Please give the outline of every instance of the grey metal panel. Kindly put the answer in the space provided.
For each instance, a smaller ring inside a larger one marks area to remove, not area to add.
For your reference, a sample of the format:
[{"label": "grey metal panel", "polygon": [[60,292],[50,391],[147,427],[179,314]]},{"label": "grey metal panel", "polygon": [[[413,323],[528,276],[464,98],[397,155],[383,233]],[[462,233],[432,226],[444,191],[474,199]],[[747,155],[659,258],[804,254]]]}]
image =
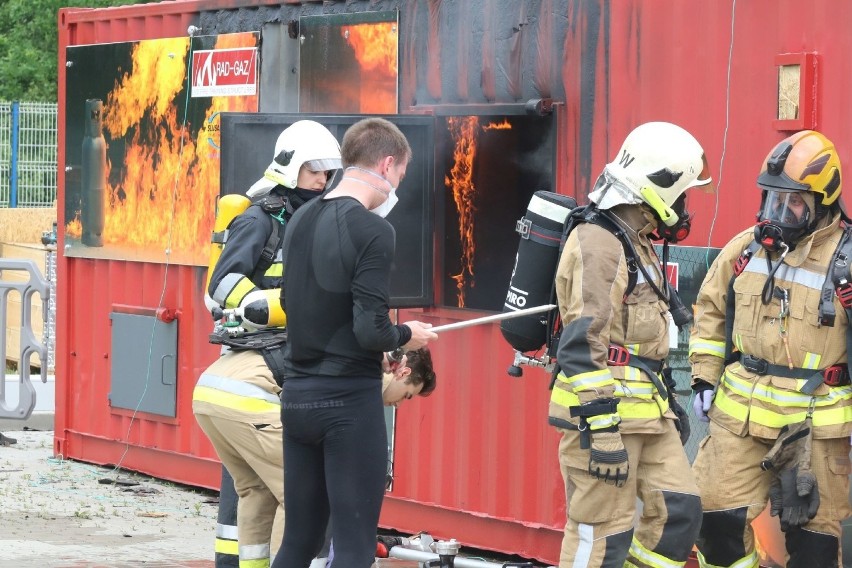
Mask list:
[{"label": "grey metal panel", "polygon": [[165,323],[152,316],[111,312],[110,317],[112,321],[111,332],[111,379],[109,401],[112,407],[134,410],[172,417],[176,417],[177,335],[177,321]]},{"label": "grey metal panel", "polygon": [[262,29],[260,87],[260,97],[259,104],[260,112],[299,112],[299,82],[300,78],[299,55],[300,51],[298,38],[294,39],[289,37],[287,22],[265,24]]}]

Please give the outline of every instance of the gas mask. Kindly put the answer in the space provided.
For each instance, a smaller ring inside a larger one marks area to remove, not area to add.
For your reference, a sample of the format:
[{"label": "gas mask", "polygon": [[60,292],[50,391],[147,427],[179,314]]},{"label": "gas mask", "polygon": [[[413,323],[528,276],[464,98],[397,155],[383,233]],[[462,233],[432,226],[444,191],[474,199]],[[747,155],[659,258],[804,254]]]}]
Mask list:
[{"label": "gas mask", "polygon": [[661,240],[674,244],[686,239],[690,232],[691,228],[691,214],[686,208],[686,193],[682,193],[670,208],[677,215],[678,219],[673,226],[666,225],[655,211],[655,216],[657,217],[658,225],[655,231],[650,237]]},{"label": "gas mask", "polygon": [[756,240],[769,252],[776,252],[786,248],[793,250],[797,242],[808,233],[812,222],[816,217],[814,210],[814,197],[812,193],[805,191],[797,191],[765,190],[761,210],[758,216],[758,222],[754,230]]}]

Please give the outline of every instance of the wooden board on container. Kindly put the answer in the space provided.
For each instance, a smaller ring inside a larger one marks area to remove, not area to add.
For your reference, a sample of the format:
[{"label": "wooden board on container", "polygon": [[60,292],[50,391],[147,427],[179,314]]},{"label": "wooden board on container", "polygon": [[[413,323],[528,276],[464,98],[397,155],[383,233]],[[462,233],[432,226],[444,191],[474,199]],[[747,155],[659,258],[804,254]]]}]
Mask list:
[{"label": "wooden board on container", "polygon": [[57,211],[55,206],[47,208],[0,208],[0,242],[19,243],[40,243],[42,235],[45,231],[51,231],[53,224],[57,219]]},{"label": "wooden board on container", "polygon": [[[5,334],[6,360],[20,364],[21,328],[22,313],[21,306],[22,296],[17,290],[11,290],[6,299],[6,305],[0,307],[6,311],[6,327]],[[46,251],[45,247],[40,244],[0,242],[0,259],[17,259],[32,260],[44,278]],[[36,293],[31,296],[31,325],[35,338],[41,341],[44,330],[43,317],[43,302],[40,294]],[[0,274],[0,282],[26,282],[30,280],[30,272],[21,270],[2,270]],[[40,368],[40,362],[37,357],[33,357],[29,362],[32,367]]]}]

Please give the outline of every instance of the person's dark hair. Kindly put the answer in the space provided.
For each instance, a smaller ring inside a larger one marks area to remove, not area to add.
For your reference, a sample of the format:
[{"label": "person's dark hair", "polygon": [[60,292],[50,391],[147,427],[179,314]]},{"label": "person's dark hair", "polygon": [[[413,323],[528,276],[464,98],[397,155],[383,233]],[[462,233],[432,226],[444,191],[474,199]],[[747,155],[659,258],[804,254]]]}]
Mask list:
[{"label": "person's dark hair", "polygon": [[407,361],[406,365],[412,370],[407,379],[414,385],[423,385],[419,395],[422,396],[429,396],[435,389],[437,380],[434,370],[430,351],[426,346],[420,349],[406,352]]},{"label": "person's dark hair", "polygon": [[409,161],[412,156],[412,150],[406,138],[396,125],[385,119],[372,117],[360,121],[352,125],[344,135],[341,151],[342,162],[344,167],[354,166],[371,167],[387,156],[393,156],[396,161]]}]

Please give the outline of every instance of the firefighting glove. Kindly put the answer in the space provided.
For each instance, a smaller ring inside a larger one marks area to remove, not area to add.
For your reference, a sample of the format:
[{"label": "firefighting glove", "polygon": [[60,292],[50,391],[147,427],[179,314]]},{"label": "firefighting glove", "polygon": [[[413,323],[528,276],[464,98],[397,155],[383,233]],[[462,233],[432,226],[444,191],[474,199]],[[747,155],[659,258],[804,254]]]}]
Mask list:
[{"label": "firefighting glove", "polygon": [[779,435],[772,447],[763,458],[760,465],[763,470],[779,470],[796,466],[802,471],[810,469],[812,441],[812,420],[808,417],[805,421],[792,425],[786,425],[781,428]]},{"label": "firefighting glove", "polygon": [[627,451],[623,444],[620,433],[616,431],[603,431],[599,432],[591,431],[591,442],[589,468],[589,474],[605,483],[621,487],[626,483],[629,467]]},{"label": "firefighting glove", "polygon": [[713,398],[713,391],[714,387],[709,383],[700,379],[694,379],[694,383],[692,389],[694,393],[693,404],[693,412],[698,419],[703,422],[709,422],[708,413],[711,407]]},{"label": "firefighting glove", "polygon": [[770,515],[775,516],[780,516],[781,529],[785,532],[791,528],[802,527],[815,517],[820,504],[818,485],[813,472],[806,470],[800,473],[797,467],[781,469],[770,488]]},{"label": "firefighting glove", "polygon": [[570,415],[579,419],[580,441],[580,449],[590,449],[589,474],[607,483],[621,487],[626,483],[628,472],[628,456],[617,429],[621,419],[617,412],[618,398],[599,398],[580,405],[569,407]]}]

